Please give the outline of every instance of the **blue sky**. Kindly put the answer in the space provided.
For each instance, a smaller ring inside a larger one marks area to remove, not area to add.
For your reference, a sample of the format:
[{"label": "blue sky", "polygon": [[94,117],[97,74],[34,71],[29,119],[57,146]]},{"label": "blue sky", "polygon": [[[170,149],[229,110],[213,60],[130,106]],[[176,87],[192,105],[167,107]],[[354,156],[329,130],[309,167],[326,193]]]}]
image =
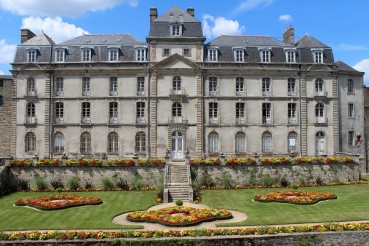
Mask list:
[{"label": "blue sky", "polygon": [[307,33],[329,46],[333,49],[335,60],[340,60],[360,71],[366,72],[365,78],[365,84],[369,86],[369,33],[368,29],[369,21],[369,1],[365,0],[346,1],[326,0],[238,0],[231,1],[211,0],[176,0],[80,0],[0,0],[0,74],[10,74],[11,67],[9,63],[13,60],[15,48],[20,42],[20,28],[28,28],[37,34],[44,32],[58,43],[86,33],[97,34],[130,33],[144,42],[149,30],[149,7],[157,7],[159,16],[175,5],[185,10],[189,7],[195,8],[195,18],[202,22],[204,34],[207,38],[206,43],[222,34],[267,35],[280,40],[284,30],[291,24],[295,29],[295,41]]}]

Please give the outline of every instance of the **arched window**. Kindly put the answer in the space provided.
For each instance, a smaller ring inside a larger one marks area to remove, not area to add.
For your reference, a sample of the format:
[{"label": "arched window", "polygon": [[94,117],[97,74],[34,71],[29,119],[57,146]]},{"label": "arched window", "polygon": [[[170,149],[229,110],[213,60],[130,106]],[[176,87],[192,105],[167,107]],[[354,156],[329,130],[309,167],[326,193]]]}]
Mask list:
[{"label": "arched window", "polygon": [[80,152],[83,153],[87,153],[91,152],[91,134],[88,132],[83,132],[80,137]]},{"label": "arched window", "polygon": [[325,123],[324,110],[324,104],[322,103],[317,103],[315,109],[316,123]]},{"label": "arched window", "polygon": [[297,140],[297,133],[293,131],[291,131],[290,133],[289,131],[288,138],[288,152],[290,153],[295,151],[296,150]]},{"label": "arched window", "polygon": [[141,131],[137,133],[135,137],[135,151],[138,153],[147,151],[146,150],[146,134],[143,132]]},{"label": "arched window", "polygon": [[262,152],[265,153],[271,153],[272,151],[272,134],[268,131],[267,131],[262,134]]},{"label": "arched window", "polygon": [[317,78],[319,79],[316,79],[315,84],[315,91],[316,95],[324,95],[323,84],[323,80],[321,78]]},{"label": "arched window", "polygon": [[118,149],[119,138],[117,133],[115,132],[110,132],[108,135],[108,153],[117,153],[119,152]]},{"label": "arched window", "polygon": [[173,94],[181,94],[181,78],[178,76],[174,76],[172,82],[172,86]]},{"label": "arched window", "polygon": [[54,152],[57,153],[63,153],[64,151],[64,137],[63,133],[60,132],[56,132],[54,136]]},{"label": "arched window", "polygon": [[325,136],[324,132],[320,131],[316,133],[316,155],[319,156],[325,154]]},{"label": "arched window", "polygon": [[25,137],[25,151],[27,152],[31,152],[36,151],[36,137],[34,133],[32,132],[28,132]]},{"label": "arched window", "polygon": [[238,132],[235,137],[235,152],[238,153],[244,153],[246,152],[245,139],[245,133],[242,132]]},{"label": "arched window", "polygon": [[218,133],[214,132],[211,132],[208,137],[208,143],[209,149],[209,153],[218,153],[219,151],[219,137]]}]

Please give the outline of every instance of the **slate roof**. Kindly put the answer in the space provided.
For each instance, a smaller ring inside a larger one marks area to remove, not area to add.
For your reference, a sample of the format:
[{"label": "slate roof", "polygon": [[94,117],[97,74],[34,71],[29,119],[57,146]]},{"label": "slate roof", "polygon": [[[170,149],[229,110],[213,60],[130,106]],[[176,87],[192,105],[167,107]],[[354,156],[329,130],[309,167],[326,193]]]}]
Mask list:
[{"label": "slate roof", "polygon": [[[150,23],[150,30],[148,38],[153,37],[158,38],[156,37],[163,38],[171,38],[176,39],[185,37],[188,38],[193,37],[202,38],[204,37],[202,31],[201,22],[196,19],[189,14],[185,11],[181,9],[177,6],[175,6],[166,12],[162,15],[157,18]],[[182,36],[171,36],[170,24],[175,22],[182,23]]]},{"label": "slate roof", "polygon": [[254,47],[285,47],[285,48],[289,47],[293,47],[295,46],[280,41],[276,39],[268,37],[269,36],[258,36],[238,35],[223,35],[206,44],[208,46],[222,46],[231,47],[235,46]]},{"label": "slate roof", "polygon": [[313,37],[307,34],[304,35],[304,36],[299,39],[296,43],[296,46],[300,48],[331,48]]},{"label": "slate roof", "polygon": [[336,64],[338,68],[338,70],[345,71],[356,72],[360,72],[358,71],[352,67],[341,61],[337,61]]},{"label": "slate roof", "polygon": [[55,43],[51,38],[46,35],[47,34],[42,33],[42,34],[36,36],[32,38],[21,44],[19,45],[24,46],[33,46],[50,45],[54,45]]},{"label": "slate roof", "polygon": [[58,43],[57,46],[80,45],[78,46],[85,45],[141,45],[145,44],[144,42],[135,37],[130,34],[100,34],[96,35],[86,34],[88,35],[83,35],[66,41],[61,43]]}]

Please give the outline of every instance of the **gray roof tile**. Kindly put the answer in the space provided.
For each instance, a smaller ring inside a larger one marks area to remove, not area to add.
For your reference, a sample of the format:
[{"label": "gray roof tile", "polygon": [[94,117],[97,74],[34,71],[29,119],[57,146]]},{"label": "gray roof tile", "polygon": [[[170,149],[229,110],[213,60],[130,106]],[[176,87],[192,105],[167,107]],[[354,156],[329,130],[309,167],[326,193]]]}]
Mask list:
[{"label": "gray roof tile", "polygon": [[200,24],[200,21],[199,21],[177,6],[175,6],[154,20],[153,22],[199,22]]},{"label": "gray roof tile", "polygon": [[84,45],[88,46],[89,45],[140,45],[146,44],[144,42],[135,37],[130,34],[100,34],[96,35],[86,34],[88,35],[83,35],[67,41],[60,43],[56,44],[61,46],[72,45],[77,45],[79,46]]},{"label": "gray roof tile", "polygon": [[302,37],[296,42],[296,46],[300,48],[331,48],[313,37],[307,34]]},{"label": "gray roof tile", "polygon": [[42,34],[36,36],[32,38],[21,44],[23,46],[32,46],[49,45],[54,45],[55,43],[51,38],[46,35],[47,34],[42,33]]},{"label": "gray roof tile", "polygon": [[231,47],[235,46],[252,47],[293,47],[295,46],[288,44],[267,36],[257,36],[237,35],[223,35],[219,37],[208,43],[206,44],[209,46],[226,46]]},{"label": "gray roof tile", "polygon": [[338,70],[348,71],[355,72],[360,72],[358,71],[352,67],[341,61],[337,61],[336,64],[338,68]]}]

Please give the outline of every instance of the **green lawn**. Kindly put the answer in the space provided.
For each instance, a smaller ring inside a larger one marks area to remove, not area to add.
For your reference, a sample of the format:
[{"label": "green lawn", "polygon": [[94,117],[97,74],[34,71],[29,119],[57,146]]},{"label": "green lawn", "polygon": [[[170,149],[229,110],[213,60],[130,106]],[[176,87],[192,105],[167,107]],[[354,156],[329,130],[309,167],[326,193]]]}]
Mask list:
[{"label": "green lawn", "polygon": [[236,190],[203,190],[201,193],[203,198],[202,203],[218,208],[224,208],[241,211],[248,215],[248,219],[242,222],[231,224],[222,223],[217,226],[232,225],[232,226],[261,225],[287,224],[298,223],[331,222],[351,221],[360,220],[369,220],[369,185],[346,185],[342,186],[332,186],[305,188],[299,188],[304,191],[325,191],[333,193],[337,195],[338,199],[320,202],[314,205],[299,205],[280,203],[267,203],[253,202],[252,200],[255,195],[268,193],[272,191],[285,190],[283,189],[258,189]]},{"label": "green lawn", "polygon": [[[248,219],[242,222],[231,224],[222,223],[217,225],[228,225],[237,226],[285,224],[296,223],[331,222],[336,222],[356,220],[369,220],[369,185],[346,185],[342,186],[331,186],[307,188],[299,188],[305,191],[326,191],[336,194],[339,199],[326,201],[313,205],[299,205],[276,203],[260,203],[251,201],[256,194],[262,194],[285,189],[256,189],[234,190],[202,190],[202,203],[217,208],[223,208],[241,211],[248,215]],[[78,195],[100,197],[105,203],[101,205],[77,207],[54,211],[38,211],[30,208],[13,206],[17,199],[28,197],[46,196],[54,193],[19,192],[0,198],[0,230],[33,230],[52,229],[56,230],[69,229],[128,229],[132,227],[117,225],[111,222],[113,217],[122,213],[135,210],[144,210],[155,204],[155,191],[129,192],[82,192]],[[143,227],[137,226],[133,228],[139,229]]]},{"label": "green lawn", "polygon": [[[26,207],[16,207],[12,205],[20,198],[31,197],[46,196],[54,193],[19,192],[0,198],[0,205],[1,209],[0,216],[0,231],[5,230],[22,230],[63,229],[116,229],[133,228],[122,226],[112,223],[112,218],[117,215],[128,211],[139,210],[144,210],[155,204],[156,191],[143,191],[137,192],[133,191],[125,192],[79,192],[74,194],[85,196],[92,196],[101,198],[105,203],[101,205],[76,207],[61,210],[51,211],[39,211]],[[136,226],[137,230],[143,226]]]}]

